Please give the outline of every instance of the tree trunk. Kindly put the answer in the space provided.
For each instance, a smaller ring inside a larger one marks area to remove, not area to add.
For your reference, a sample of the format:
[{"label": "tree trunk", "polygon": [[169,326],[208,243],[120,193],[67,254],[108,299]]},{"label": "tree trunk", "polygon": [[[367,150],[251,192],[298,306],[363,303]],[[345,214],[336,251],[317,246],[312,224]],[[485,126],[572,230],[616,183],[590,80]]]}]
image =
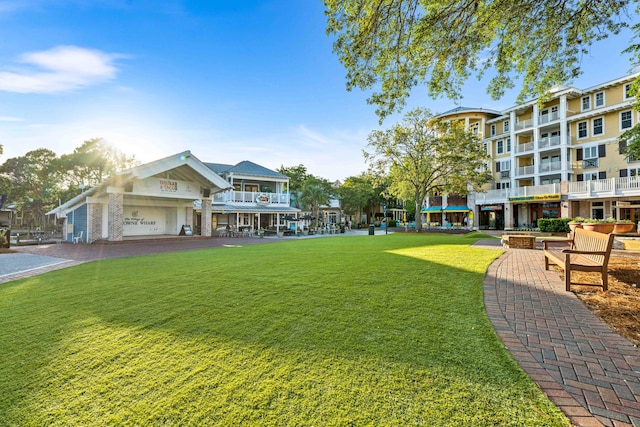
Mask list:
[{"label": "tree trunk", "polygon": [[420,200],[416,199],[416,209],[415,214],[416,232],[420,232],[422,228],[422,221],[421,214],[422,200]]}]

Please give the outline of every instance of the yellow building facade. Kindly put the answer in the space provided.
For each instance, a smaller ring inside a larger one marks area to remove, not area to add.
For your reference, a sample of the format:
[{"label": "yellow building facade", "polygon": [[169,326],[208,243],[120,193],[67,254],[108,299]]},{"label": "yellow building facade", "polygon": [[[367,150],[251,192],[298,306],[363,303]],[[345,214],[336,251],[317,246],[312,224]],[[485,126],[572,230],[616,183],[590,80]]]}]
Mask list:
[{"label": "yellow building facade", "polygon": [[[624,143],[619,136],[637,123],[640,115],[632,108],[635,101],[629,94],[630,85],[638,74],[633,74],[589,88],[559,87],[554,90],[550,99],[543,103],[536,99],[500,111],[459,107],[437,116],[443,120],[461,120],[469,130],[478,134],[491,159],[487,166],[492,174],[492,179],[482,192],[470,194],[467,198],[468,219],[478,229],[493,229],[535,227],[539,218],[573,217],[630,219],[635,222],[640,221],[640,159],[630,159],[620,151]],[[435,212],[437,206],[428,199],[422,212]],[[448,204],[445,196],[440,209],[446,211]]]}]

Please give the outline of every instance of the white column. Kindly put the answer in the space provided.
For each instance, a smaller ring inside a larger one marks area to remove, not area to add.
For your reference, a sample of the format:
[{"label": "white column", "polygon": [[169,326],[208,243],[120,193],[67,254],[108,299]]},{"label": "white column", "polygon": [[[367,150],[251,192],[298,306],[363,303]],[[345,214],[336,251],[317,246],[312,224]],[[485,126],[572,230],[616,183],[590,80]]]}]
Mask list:
[{"label": "white column", "polygon": [[567,100],[566,95],[561,95],[559,101],[560,135],[560,149],[561,157],[560,155],[561,167],[561,181],[568,180],[569,173],[569,169],[567,166],[569,159],[569,147],[570,141],[567,126]]}]

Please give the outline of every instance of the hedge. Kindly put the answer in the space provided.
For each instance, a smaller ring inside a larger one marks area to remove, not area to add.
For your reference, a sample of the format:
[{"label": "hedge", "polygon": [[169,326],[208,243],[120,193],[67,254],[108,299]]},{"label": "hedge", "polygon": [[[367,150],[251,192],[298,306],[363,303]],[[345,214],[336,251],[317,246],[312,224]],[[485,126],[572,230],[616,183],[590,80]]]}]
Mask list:
[{"label": "hedge", "polygon": [[568,224],[571,220],[571,218],[541,218],[537,220],[537,225],[541,232],[569,232],[570,230]]}]

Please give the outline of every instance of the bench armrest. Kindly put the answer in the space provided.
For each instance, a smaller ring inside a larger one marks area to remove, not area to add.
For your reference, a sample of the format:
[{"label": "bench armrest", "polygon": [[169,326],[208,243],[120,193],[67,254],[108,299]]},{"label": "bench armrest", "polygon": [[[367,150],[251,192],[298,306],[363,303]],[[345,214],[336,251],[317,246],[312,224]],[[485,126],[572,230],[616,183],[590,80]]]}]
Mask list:
[{"label": "bench armrest", "polygon": [[605,255],[608,253],[605,251],[584,251],[578,250],[566,249],[562,251],[563,253],[576,254],[595,255]]}]

